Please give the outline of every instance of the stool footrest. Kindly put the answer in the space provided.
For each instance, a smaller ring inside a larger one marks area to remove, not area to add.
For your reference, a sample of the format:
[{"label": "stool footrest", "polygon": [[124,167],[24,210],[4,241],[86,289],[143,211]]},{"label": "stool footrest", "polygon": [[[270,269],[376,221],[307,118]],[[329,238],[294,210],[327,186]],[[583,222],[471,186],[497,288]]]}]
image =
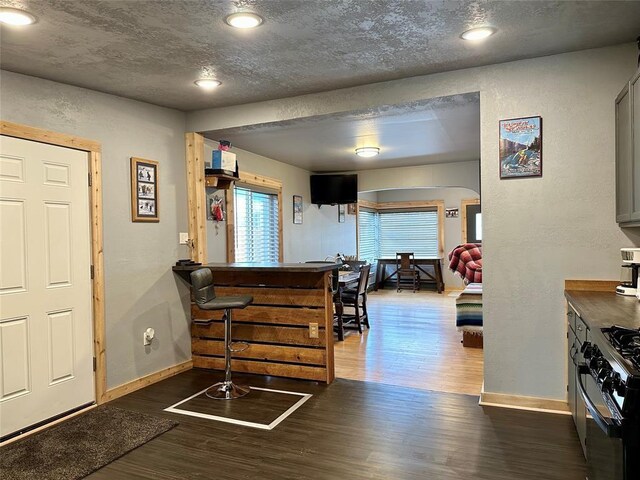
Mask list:
[{"label": "stool footrest", "polygon": [[[250,347],[249,343],[243,341],[239,341],[237,342],[232,342],[229,347],[229,350],[234,353],[237,353],[242,352],[246,350]],[[236,345],[239,345],[239,348],[235,348]]]}]

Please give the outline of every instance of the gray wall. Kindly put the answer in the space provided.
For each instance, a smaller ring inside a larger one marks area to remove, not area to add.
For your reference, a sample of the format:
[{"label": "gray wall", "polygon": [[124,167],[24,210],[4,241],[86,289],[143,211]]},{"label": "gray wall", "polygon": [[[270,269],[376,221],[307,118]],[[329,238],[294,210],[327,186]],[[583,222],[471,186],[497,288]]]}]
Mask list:
[{"label": "gray wall", "polygon": [[[176,259],[188,257],[187,248],[178,245],[178,231],[187,232],[184,145],[185,115],[180,112],[23,75],[2,71],[0,85],[0,116],[4,120],[84,137],[101,142],[103,178],[107,383],[110,388],[187,360],[191,358],[190,339],[185,306],[187,291],[173,275],[171,268]],[[159,223],[132,223],[130,205],[130,156],[159,160]],[[148,326],[156,330],[156,338],[150,348],[142,345],[142,334]]]},{"label": "gray wall", "polygon": [[[636,67],[637,52],[634,43],[616,46],[388,82],[253,104],[195,112],[187,116],[188,130],[204,131],[354,110],[477,91],[481,99],[481,174],[484,232],[485,389],[489,392],[562,399],[566,398],[565,363],[566,348],[563,288],[565,278],[619,280],[620,247],[640,244],[638,231],[620,230],[614,220],[614,98]],[[498,121],[502,119],[541,114],[543,122],[544,176],[540,178],[500,181],[498,167]]]},{"label": "gray wall", "polygon": [[[301,262],[311,260],[323,260],[326,256],[338,253],[349,255],[356,255],[355,215],[345,214],[345,223],[338,223],[337,206],[324,206],[320,208],[310,203],[309,171],[240,149],[234,147],[232,151],[236,154],[239,167],[242,171],[271,177],[283,181],[283,250],[285,262]],[[218,222],[218,235],[216,235],[216,222],[207,221],[208,262],[226,262],[226,235],[224,222]],[[301,195],[303,199],[303,224],[293,224],[293,195]],[[205,140],[205,158],[210,158],[212,149],[217,148],[217,142]]]},{"label": "gray wall", "polygon": [[439,164],[433,164],[418,166],[367,170],[358,172],[359,176],[358,188],[361,192],[366,191],[381,190],[395,188],[448,187],[462,187],[478,192],[480,185],[479,161],[469,161]]},{"label": "gray wall", "polygon": [[377,192],[377,202],[384,202],[444,200],[445,204],[445,208],[459,208],[459,217],[455,218],[444,218],[444,253],[445,257],[442,266],[445,285],[446,290],[460,290],[464,288],[463,280],[458,276],[453,274],[448,268],[448,254],[458,245],[462,242],[461,205],[461,201],[465,199],[478,199],[477,193],[469,189],[452,187],[448,188],[436,188],[402,189],[387,190]]}]

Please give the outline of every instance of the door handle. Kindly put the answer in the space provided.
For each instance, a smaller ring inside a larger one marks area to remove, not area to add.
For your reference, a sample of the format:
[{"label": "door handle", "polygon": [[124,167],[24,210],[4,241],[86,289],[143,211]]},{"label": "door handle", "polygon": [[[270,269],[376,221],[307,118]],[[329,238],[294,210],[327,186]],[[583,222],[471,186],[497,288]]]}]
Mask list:
[{"label": "door handle", "polygon": [[621,423],[617,420],[612,418],[608,418],[602,415],[588,395],[582,381],[582,373],[590,374],[587,365],[580,365],[576,373],[578,390],[587,408],[593,419],[602,431],[610,438],[621,438],[622,434],[622,428]]}]

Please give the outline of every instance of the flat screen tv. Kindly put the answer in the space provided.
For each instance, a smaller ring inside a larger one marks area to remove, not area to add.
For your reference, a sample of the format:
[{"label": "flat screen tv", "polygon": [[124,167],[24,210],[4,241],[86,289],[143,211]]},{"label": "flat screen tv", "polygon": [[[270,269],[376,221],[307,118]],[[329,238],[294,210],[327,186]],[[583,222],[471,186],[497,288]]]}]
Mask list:
[{"label": "flat screen tv", "polygon": [[357,181],[357,174],[332,174],[328,175],[310,175],[310,181],[311,203],[319,205],[327,205],[356,203],[358,190]]}]

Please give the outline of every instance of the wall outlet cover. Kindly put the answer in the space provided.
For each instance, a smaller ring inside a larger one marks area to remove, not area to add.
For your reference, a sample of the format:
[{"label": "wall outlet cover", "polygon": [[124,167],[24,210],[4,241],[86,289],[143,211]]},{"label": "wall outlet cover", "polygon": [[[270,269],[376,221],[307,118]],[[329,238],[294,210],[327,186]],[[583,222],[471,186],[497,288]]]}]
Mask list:
[{"label": "wall outlet cover", "polygon": [[309,338],[319,338],[319,328],[318,323],[309,323]]}]

